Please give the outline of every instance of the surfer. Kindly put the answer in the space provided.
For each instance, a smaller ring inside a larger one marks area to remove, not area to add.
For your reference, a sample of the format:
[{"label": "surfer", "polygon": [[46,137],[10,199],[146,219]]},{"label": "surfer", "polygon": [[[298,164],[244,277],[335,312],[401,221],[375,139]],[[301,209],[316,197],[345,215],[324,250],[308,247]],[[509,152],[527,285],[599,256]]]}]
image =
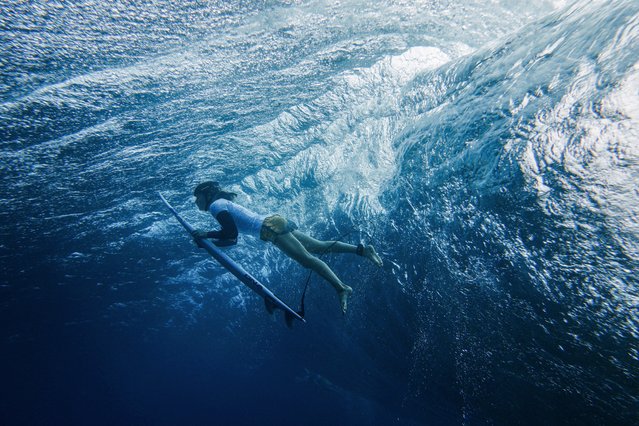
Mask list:
[{"label": "surfer", "polygon": [[344,284],[328,266],[325,262],[313,255],[327,252],[338,253],[350,253],[365,257],[378,266],[382,267],[382,260],[371,245],[358,244],[357,246],[337,241],[321,241],[311,237],[300,231],[295,223],[278,214],[265,216],[261,215],[233,202],[237,194],[223,190],[217,182],[207,181],[198,185],[194,190],[195,202],[200,211],[208,211],[214,216],[221,226],[219,230],[210,231],[194,230],[192,234],[196,241],[203,238],[211,238],[214,244],[222,247],[236,244],[239,232],[255,236],[262,240],[271,242],[289,257],[309,269],[317,273],[334,287],[337,292],[342,310],[345,314],[347,309],[348,299],[353,290],[350,286]]}]

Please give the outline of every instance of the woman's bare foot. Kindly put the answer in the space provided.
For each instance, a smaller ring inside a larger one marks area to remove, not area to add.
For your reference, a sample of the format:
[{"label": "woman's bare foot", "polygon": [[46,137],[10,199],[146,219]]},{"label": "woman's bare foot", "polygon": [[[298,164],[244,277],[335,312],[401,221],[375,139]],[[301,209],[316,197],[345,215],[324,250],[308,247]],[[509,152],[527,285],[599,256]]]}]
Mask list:
[{"label": "woman's bare foot", "polygon": [[367,245],[364,249],[363,255],[374,263],[380,268],[383,264],[382,260],[371,245]]},{"label": "woman's bare foot", "polygon": [[352,288],[348,286],[344,286],[343,290],[338,290],[338,296],[340,301],[340,305],[344,314],[346,313],[348,305],[348,298],[352,293],[353,292]]}]

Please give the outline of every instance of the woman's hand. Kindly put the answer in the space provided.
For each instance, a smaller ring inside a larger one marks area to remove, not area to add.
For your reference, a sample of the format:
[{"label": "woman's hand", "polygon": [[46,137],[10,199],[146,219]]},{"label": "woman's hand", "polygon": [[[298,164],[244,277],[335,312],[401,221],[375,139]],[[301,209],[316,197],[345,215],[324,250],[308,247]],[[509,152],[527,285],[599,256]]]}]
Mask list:
[{"label": "woman's hand", "polygon": [[207,238],[207,233],[208,232],[197,229],[194,229],[191,233],[192,237],[196,239],[202,239]]},{"label": "woman's hand", "polygon": [[202,241],[201,243],[202,239],[208,238],[207,237],[207,232],[198,229],[194,229],[191,233],[192,237],[193,237],[196,244],[199,248],[203,248]]}]

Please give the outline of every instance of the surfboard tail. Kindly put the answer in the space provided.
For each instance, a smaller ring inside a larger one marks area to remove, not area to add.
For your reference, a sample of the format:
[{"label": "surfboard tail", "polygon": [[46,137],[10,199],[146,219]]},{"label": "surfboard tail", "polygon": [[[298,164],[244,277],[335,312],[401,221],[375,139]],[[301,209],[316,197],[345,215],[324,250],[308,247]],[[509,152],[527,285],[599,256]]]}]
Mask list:
[{"label": "surfboard tail", "polygon": [[[287,310],[283,310],[284,314],[284,318],[287,326],[292,329],[294,321],[296,319],[305,322],[303,316],[298,311],[297,316],[293,313]],[[264,298],[265,307],[269,314],[273,314],[274,311],[279,308],[277,304],[269,297]]]}]

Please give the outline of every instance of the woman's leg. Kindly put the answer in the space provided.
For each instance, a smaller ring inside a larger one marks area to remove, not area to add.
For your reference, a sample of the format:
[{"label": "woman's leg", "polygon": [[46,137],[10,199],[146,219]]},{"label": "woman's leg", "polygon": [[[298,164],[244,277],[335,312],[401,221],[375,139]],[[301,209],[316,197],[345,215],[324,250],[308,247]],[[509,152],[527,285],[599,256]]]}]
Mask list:
[{"label": "woman's leg", "polygon": [[[348,253],[357,254],[357,246],[337,241],[321,241],[309,236],[298,230],[294,230],[293,234],[295,237],[309,252],[317,254],[332,253]],[[371,245],[369,245],[364,247],[362,255],[370,260],[378,266],[382,266],[382,260]]]},{"label": "woman's leg", "polygon": [[276,246],[288,256],[299,263],[304,267],[312,270],[317,273],[334,287],[338,293],[343,312],[346,312],[348,296],[352,293],[352,288],[344,284],[324,262],[311,254],[309,252],[293,233],[289,233],[278,236],[274,243]]},{"label": "woman's leg", "polygon": [[320,241],[296,229],[293,234],[308,251],[315,254],[332,253],[356,253],[357,248],[356,246],[338,241]]}]

